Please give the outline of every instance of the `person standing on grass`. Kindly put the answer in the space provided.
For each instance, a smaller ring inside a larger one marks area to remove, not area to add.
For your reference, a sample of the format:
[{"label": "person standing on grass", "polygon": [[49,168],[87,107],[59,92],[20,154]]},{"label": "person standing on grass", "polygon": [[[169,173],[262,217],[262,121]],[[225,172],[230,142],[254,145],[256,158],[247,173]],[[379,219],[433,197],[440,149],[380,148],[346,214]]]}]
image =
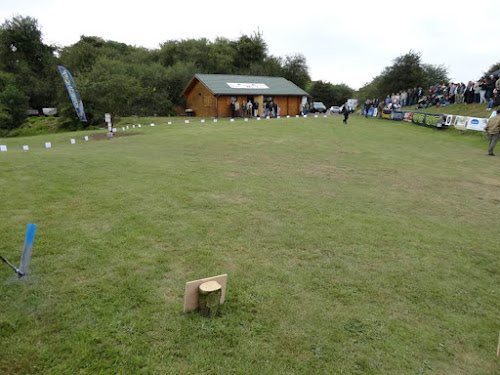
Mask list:
[{"label": "person standing on grass", "polygon": [[347,103],[348,102],[346,102],[343,107],[342,112],[344,114],[344,118],[343,123],[347,125],[347,121],[349,116],[349,109]]},{"label": "person standing on grass", "polygon": [[487,125],[485,128],[485,131],[488,137],[490,142],[489,144],[488,155],[493,156],[495,156],[494,151],[494,149],[498,141],[500,130],[500,111],[498,111],[496,116],[493,117],[488,120]]}]

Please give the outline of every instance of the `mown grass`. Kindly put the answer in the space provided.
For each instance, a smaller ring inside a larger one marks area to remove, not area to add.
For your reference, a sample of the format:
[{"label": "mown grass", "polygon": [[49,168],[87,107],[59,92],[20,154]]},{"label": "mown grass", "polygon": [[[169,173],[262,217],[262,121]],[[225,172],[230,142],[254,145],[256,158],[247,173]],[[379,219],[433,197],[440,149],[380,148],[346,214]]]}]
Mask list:
[{"label": "mown grass", "polygon": [[[474,103],[470,104],[460,103],[462,104],[453,104],[448,106],[440,107],[431,106],[431,107],[419,109],[416,109],[415,106],[402,108],[405,111],[418,111],[428,113],[434,113],[439,114],[443,113],[448,114],[474,117],[485,118],[489,118],[492,112],[486,110],[488,106],[487,104]],[[497,106],[493,109],[496,110]]]},{"label": "mown grass", "polygon": [[[450,131],[437,131],[409,124],[352,116],[348,127],[342,124],[340,115],[327,118],[285,119],[230,123],[226,121],[184,124],[180,118],[168,127],[165,119],[141,119],[144,125],[154,121],[157,126],[131,130],[132,136],[83,142],[79,132],[76,146],[69,143],[70,134],[0,140],[10,151],[0,154],[2,254],[11,260],[18,260],[27,221],[39,224],[29,280],[18,282],[7,267],[0,268],[0,335],[0,372],[7,374],[138,374],[498,374],[500,362],[495,355],[499,329],[500,271],[499,252],[500,169],[498,159],[486,156],[486,141],[480,137],[464,137]],[[220,317],[212,320],[182,313],[184,282],[221,273],[229,274],[227,298]],[[44,141],[52,141],[52,150],[43,149]],[[22,144],[30,144],[30,152],[21,151]]]}]

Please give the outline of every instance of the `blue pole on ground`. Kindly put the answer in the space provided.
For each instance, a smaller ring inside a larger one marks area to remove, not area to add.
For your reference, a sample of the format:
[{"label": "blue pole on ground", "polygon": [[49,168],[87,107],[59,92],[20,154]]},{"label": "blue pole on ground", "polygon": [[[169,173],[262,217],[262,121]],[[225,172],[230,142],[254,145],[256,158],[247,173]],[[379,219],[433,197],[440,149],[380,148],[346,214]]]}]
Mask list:
[{"label": "blue pole on ground", "polygon": [[36,230],[36,224],[28,223],[27,228],[24,245],[19,271],[19,277],[27,276],[29,262],[31,257]]}]

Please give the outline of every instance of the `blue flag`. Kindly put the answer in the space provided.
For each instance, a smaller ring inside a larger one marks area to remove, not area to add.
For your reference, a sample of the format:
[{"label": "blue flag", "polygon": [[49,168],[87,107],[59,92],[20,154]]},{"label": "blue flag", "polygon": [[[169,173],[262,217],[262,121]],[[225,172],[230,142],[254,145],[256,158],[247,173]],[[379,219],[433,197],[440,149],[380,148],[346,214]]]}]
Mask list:
[{"label": "blue flag", "polygon": [[83,104],[78,94],[74,80],[71,74],[68,69],[61,65],[58,65],[58,69],[60,73],[66,87],[68,94],[77,114],[78,118],[83,122],[87,121],[84,110]]}]

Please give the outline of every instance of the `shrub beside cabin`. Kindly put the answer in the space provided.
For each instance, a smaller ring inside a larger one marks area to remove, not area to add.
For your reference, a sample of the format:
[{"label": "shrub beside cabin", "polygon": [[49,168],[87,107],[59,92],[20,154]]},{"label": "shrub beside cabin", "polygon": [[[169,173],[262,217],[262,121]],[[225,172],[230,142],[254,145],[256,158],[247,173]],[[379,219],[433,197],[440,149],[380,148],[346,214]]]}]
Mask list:
[{"label": "shrub beside cabin", "polygon": [[258,102],[258,113],[262,116],[265,103],[272,101],[278,104],[281,116],[301,114],[302,104],[310,95],[293,83],[281,77],[249,76],[214,74],[196,74],[182,94],[186,100],[186,112],[193,111],[196,116],[205,117],[231,117],[231,102],[238,101],[241,110],[242,102]]}]

